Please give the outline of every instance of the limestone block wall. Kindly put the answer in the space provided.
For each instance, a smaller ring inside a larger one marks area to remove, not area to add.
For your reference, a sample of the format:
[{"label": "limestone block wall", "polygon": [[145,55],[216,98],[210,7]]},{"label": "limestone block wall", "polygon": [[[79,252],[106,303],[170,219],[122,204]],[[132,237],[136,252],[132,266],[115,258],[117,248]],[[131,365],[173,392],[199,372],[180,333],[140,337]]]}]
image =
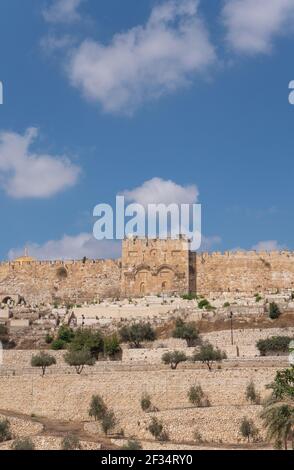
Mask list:
[{"label": "limestone block wall", "polygon": [[294,289],[294,252],[228,252],[226,253],[204,253],[196,255],[196,289],[198,293],[220,292],[224,291],[252,293],[261,292],[276,289]]},{"label": "limestone block wall", "polygon": [[215,346],[227,352],[228,357],[236,357],[236,348],[238,345],[240,357],[252,357],[261,355],[256,347],[256,342],[261,339],[265,339],[274,336],[288,336],[294,338],[294,327],[288,327],[286,328],[255,329],[234,330],[233,332],[234,346],[231,345],[231,331],[229,330],[212,332],[201,335],[202,339],[210,342]]},{"label": "limestone block wall", "polygon": [[59,299],[70,302],[88,301],[92,301],[104,296],[110,297],[119,295],[120,287],[120,266],[119,261],[107,260],[91,260],[84,263],[82,261],[54,262],[38,262],[40,261],[21,263],[22,262],[0,263],[0,294],[11,295],[21,295],[28,303],[35,304],[43,302],[52,302]]},{"label": "limestone block wall", "polygon": [[[123,349],[122,362],[125,363],[132,363],[132,362],[136,363],[155,364],[162,363],[162,356],[167,352],[173,351],[175,349],[170,348],[146,349],[141,348],[139,349]],[[193,352],[194,352],[195,348],[181,347],[183,348],[176,348],[177,352],[178,351],[184,352],[187,356],[192,356]]]},{"label": "limestone block wall", "polygon": [[209,371],[205,369],[179,369],[175,371],[168,369],[103,372],[92,375],[60,374],[48,375],[43,378],[38,375],[32,375],[1,377],[0,409],[6,409],[29,414],[35,414],[60,419],[74,419],[87,420],[89,403],[93,394],[98,394],[102,395],[108,406],[127,418],[132,414],[140,411],[140,399],[144,392],[149,393],[152,399],[152,403],[162,411],[166,410],[189,407],[187,395],[189,388],[196,383],[200,384],[213,406],[223,406],[246,405],[245,390],[248,383],[253,380],[258,391],[264,396],[269,393],[265,389],[266,384],[271,383],[275,376],[277,368],[264,367],[254,368],[245,367]]},{"label": "limestone block wall", "polygon": [[177,442],[191,442],[195,441],[195,432],[201,433],[202,440],[211,443],[241,443],[245,441],[240,432],[240,427],[243,417],[253,420],[254,424],[258,428],[260,437],[264,438],[265,434],[260,417],[262,406],[256,406],[245,405],[241,406],[217,406],[205,408],[194,408],[189,406],[185,409],[173,409],[150,414],[142,413],[137,416],[131,415],[128,420],[124,420],[124,430],[127,435],[135,435],[142,439],[152,439],[148,427],[152,416],[156,416],[164,424],[164,428],[168,433],[170,439]]}]

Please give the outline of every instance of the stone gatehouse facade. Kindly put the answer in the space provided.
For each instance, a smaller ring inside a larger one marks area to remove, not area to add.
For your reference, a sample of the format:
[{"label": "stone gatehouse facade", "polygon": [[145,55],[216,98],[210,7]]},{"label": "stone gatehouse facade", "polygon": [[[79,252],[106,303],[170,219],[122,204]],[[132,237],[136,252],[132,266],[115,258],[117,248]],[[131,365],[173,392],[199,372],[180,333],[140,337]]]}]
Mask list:
[{"label": "stone gatehouse facade", "polygon": [[183,294],[195,289],[192,286],[193,282],[190,278],[194,272],[191,263],[191,255],[189,242],[184,236],[176,240],[168,239],[167,240],[132,237],[123,241],[122,255],[121,293],[124,297],[178,293]]}]

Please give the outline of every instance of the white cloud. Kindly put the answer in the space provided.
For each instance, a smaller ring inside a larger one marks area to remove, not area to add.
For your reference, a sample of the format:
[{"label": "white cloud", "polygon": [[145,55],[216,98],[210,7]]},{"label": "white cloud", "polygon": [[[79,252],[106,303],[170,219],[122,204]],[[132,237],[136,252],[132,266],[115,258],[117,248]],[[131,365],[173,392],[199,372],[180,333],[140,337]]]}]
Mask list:
[{"label": "white cloud", "polygon": [[72,163],[66,156],[54,156],[36,153],[30,151],[30,147],[34,142],[38,135],[38,130],[34,128],[28,128],[24,135],[12,132],[2,132],[0,135],[0,185],[9,196],[16,198],[46,198],[54,195],[59,192],[72,186],[77,182],[80,171],[80,168]]},{"label": "white cloud", "polygon": [[273,40],[278,36],[286,33],[293,29],[294,15],[294,0],[226,0],[222,15],[224,23],[227,29],[227,40],[229,44],[235,51],[248,54],[267,53],[271,51],[273,44]]},{"label": "white cloud", "polygon": [[201,244],[199,252],[200,251],[211,251],[214,246],[222,243],[222,241],[221,237],[217,236],[213,236],[209,237],[202,236]]},{"label": "white cloud", "polygon": [[50,23],[72,23],[78,21],[80,18],[80,14],[78,13],[78,9],[83,0],[51,0],[48,7],[43,10],[43,16],[46,21]]},{"label": "white cloud", "polygon": [[[27,243],[25,246],[28,250],[29,255],[39,260],[59,260],[82,259],[85,255],[88,259],[109,258],[116,258],[120,256],[121,252],[121,245],[119,242],[111,241],[97,241],[92,234],[86,233],[82,233],[75,236],[64,235],[60,240],[50,240],[43,244]],[[24,248],[19,248],[17,249],[11,249],[8,254],[8,258],[12,260],[24,254]]]},{"label": "white cloud", "polygon": [[252,247],[252,250],[261,251],[281,251],[287,249],[286,246],[282,245],[281,245],[275,240],[269,240],[267,241],[261,241]]},{"label": "white cloud", "polygon": [[158,6],[154,7],[146,24],[140,25],[120,34],[115,34],[108,46],[89,39],[84,41],[79,47],[71,51],[67,71],[71,84],[78,88],[90,101],[99,102],[106,112],[130,114],[145,101],[156,99],[163,95],[174,92],[179,88],[190,84],[196,74],[206,71],[209,66],[215,62],[216,58],[214,49],[210,42],[206,28],[198,13],[198,6],[199,0],[170,0]]},{"label": "white cloud", "polygon": [[41,39],[40,44],[42,51],[46,54],[50,54],[55,52],[67,50],[70,47],[74,46],[76,42],[76,40],[73,36],[69,35],[58,36],[50,34]]},{"label": "white cloud", "polygon": [[144,206],[148,204],[169,204],[173,203],[180,204],[189,204],[196,203],[199,193],[196,185],[182,186],[170,180],[164,180],[158,177],[153,178],[153,179],[146,181],[140,186],[131,190],[124,190],[121,194],[125,196],[126,201],[135,202]]}]

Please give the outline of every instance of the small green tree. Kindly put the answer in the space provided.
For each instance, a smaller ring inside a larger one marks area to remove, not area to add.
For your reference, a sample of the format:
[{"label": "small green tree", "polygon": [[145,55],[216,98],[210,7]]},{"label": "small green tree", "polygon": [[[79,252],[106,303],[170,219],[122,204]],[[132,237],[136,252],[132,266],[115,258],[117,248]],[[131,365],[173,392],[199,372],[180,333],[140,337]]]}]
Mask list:
[{"label": "small green tree", "polygon": [[67,325],[63,325],[58,329],[57,339],[64,341],[66,343],[70,343],[73,339],[75,335],[73,330],[69,327]]},{"label": "small green tree", "polygon": [[93,366],[95,363],[95,358],[90,354],[92,353],[88,350],[82,350],[78,351],[70,349],[64,356],[64,359],[67,364],[73,367],[75,367],[75,370],[79,376],[82,372],[85,366]]},{"label": "small green tree", "polygon": [[63,438],[61,445],[61,449],[65,451],[81,450],[81,445],[79,440],[78,437],[72,434],[69,434]]},{"label": "small green tree", "polygon": [[121,349],[119,339],[117,335],[115,334],[114,334],[104,338],[104,353],[111,358],[115,357],[115,356],[121,352]]},{"label": "small green tree", "polygon": [[275,319],[279,318],[280,314],[281,314],[280,310],[278,306],[275,302],[271,302],[269,308],[269,316],[271,319]]},{"label": "small green tree", "polygon": [[84,328],[79,328],[76,332],[74,337],[71,343],[71,350],[79,351],[84,350],[89,350],[94,358],[98,360],[99,353],[103,353],[104,347],[103,337],[102,333],[98,330],[94,331],[88,328],[82,329]]},{"label": "small green tree", "polygon": [[151,423],[149,424],[148,429],[152,436],[157,440],[159,440],[161,435],[163,431],[163,423],[156,418],[157,417],[152,417]]},{"label": "small green tree", "polygon": [[253,420],[249,419],[246,417],[244,417],[241,423],[240,428],[240,432],[242,436],[248,440],[248,442],[250,442],[250,438],[254,439],[256,438],[258,434],[258,430],[255,426],[253,422]]},{"label": "small green tree", "polygon": [[98,395],[93,395],[91,401],[89,411],[89,416],[94,418],[96,420],[94,421],[100,420],[103,418],[107,410],[107,406],[104,402],[102,397]]},{"label": "small green tree", "polygon": [[2,420],[0,420],[0,442],[4,442],[12,439],[12,434],[10,430],[10,422],[6,419]]},{"label": "small green tree", "polygon": [[171,366],[172,367],[170,368],[175,370],[180,363],[183,362],[187,361],[187,358],[184,352],[178,351],[174,351],[172,352],[168,352],[164,353],[162,357],[162,361],[163,363]]},{"label": "small green tree", "polygon": [[275,353],[288,353],[289,347],[290,341],[291,343],[292,338],[287,336],[274,336],[258,340],[256,344],[256,346],[260,352],[261,355],[264,356],[268,353],[270,354]]},{"label": "small green tree", "polygon": [[121,448],[124,450],[142,450],[142,447],[139,441],[135,439],[129,439],[126,444]]},{"label": "small green tree", "polygon": [[44,376],[47,368],[55,364],[56,364],[56,358],[44,352],[40,352],[42,353],[32,356],[31,361],[31,366],[34,367],[38,367],[42,369],[42,376]]},{"label": "small green tree", "polygon": [[33,442],[30,438],[19,438],[14,441],[11,447],[13,449],[11,450],[22,451],[31,451],[35,450],[35,446]]},{"label": "small green tree", "polygon": [[156,334],[153,328],[151,327],[150,323],[146,323],[140,322],[141,323],[136,323],[130,326],[125,326],[121,328],[119,333],[122,341],[129,343],[131,347],[136,348],[140,348],[142,341],[154,341],[156,338]]},{"label": "small green tree", "polygon": [[142,410],[146,412],[150,411],[151,407],[151,400],[150,396],[146,393],[144,393],[141,398],[141,406]]},{"label": "small green tree", "polygon": [[176,321],[175,328],[173,331],[172,335],[174,338],[178,338],[183,339],[187,341],[187,345],[190,346],[194,345],[196,341],[199,337],[199,333],[194,323],[190,322],[191,323],[186,323],[180,318],[179,317]]},{"label": "small green tree", "polygon": [[63,340],[59,339],[56,339],[51,342],[51,349],[56,351],[58,350],[62,350],[66,348],[66,344]]},{"label": "small green tree", "polygon": [[192,359],[196,362],[198,361],[203,363],[206,364],[210,372],[212,369],[212,364],[215,362],[220,362],[224,359],[226,359],[226,354],[218,349],[218,348],[215,349],[209,342],[205,342],[201,347],[199,352],[196,351],[193,356]]},{"label": "small green tree", "polygon": [[260,394],[256,391],[254,382],[252,381],[247,385],[245,394],[246,400],[252,403],[253,404],[260,404]]},{"label": "small green tree", "polygon": [[52,343],[54,339],[53,336],[48,333],[47,333],[45,337],[45,341],[47,345],[48,343],[48,345]]},{"label": "small green tree", "polygon": [[111,410],[107,410],[102,418],[101,422],[101,426],[106,436],[107,434],[108,436],[109,431],[115,428],[117,421],[114,412]]},{"label": "small green tree", "polygon": [[189,401],[195,406],[198,407],[206,407],[210,406],[210,403],[208,399],[204,393],[201,386],[199,385],[194,385],[189,389],[188,394]]}]

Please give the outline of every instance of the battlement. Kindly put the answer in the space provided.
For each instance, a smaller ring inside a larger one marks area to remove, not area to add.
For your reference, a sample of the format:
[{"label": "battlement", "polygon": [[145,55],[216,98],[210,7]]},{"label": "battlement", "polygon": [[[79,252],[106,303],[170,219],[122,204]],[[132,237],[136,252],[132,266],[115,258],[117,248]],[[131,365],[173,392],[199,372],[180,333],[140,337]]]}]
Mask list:
[{"label": "battlement", "polygon": [[19,296],[32,303],[58,301],[81,302],[85,300],[94,301],[102,297],[133,297],[152,294],[180,294],[195,292],[206,295],[212,292],[237,292],[252,293],[287,289],[294,290],[294,252],[288,251],[259,252],[247,251],[200,253],[191,252],[189,241],[185,236],[176,239],[149,239],[137,237],[127,237],[122,244],[122,258],[117,260],[99,259],[40,261],[26,256],[10,262],[0,262],[0,291],[7,296]]}]

